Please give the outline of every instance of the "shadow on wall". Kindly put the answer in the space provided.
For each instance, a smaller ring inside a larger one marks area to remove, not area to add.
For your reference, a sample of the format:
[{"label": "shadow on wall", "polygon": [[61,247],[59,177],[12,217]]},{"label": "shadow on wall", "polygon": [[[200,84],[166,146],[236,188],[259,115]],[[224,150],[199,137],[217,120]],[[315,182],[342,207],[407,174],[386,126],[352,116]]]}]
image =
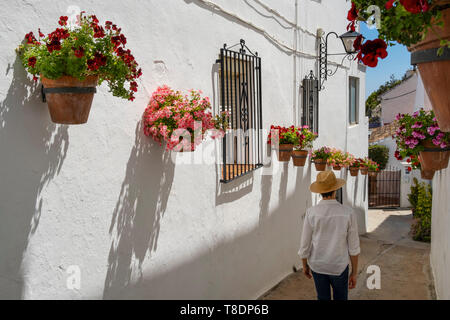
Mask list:
[{"label": "shadow on wall", "polygon": [[[309,173],[303,177],[304,169],[299,168],[289,176],[296,179],[297,191],[282,198],[285,199],[261,216],[257,225],[246,233],[238,234],[214,245],[206,245],[207,249],[179,263],[167,265],[162,272],[153,273],[148,269],[141,272],[139,280],[129,277],[133,271],[131,267],[134,245],[138,244],[144,248],[148,247],[149,237],[154,234],[156,218],[151,212],[143,212],[140,221],[132,218],[138,214],[132,210],[128,215],[120,208],[121,214],[125,215],[129,226],[123,229],[122,236],[114,245],[111,251],[111,263],[104,298],[118,299],[248,299],[263,294],[262,290],[269,289],[290,272],[293,264],[299,263],[297,252],[300,245],[301,230],[303,223],[301,217],[304,213],[299,210],[303,208],[305,199],[309,199],[310,195],[306,194],[309,184],[305,182],[309,178]],[[131,223],[137,226],[145,231],[133,230]],[[148,156],[142,169],[147,170]],[[136,257],[136,263],[143,262]],[[128,167],[133,167],[134,159]],[[241,214],[252,214],[246,211]],[[149,220],[143,224],[141,220]],[[262,198],[268,195],[263,193]],[[156,211],[155,215],[162,214]],[[255,175],[261,171],[256,170]],[[265,190],[270,189],[264,185]],[[280,183],[287,183],[287,180]]]},{"label": "shadow on wall", "polygon": [[60,171],[68,150],[69,140],[67,126],[56,125],[51,122],[46,104],[42,103],[40,93],[40,86],[29,79],[18,58],[13,65],[9,64],[4,76],[12,72],[12,81],[5,97],[0,104],[0,272],[0,299],[19,299],[23,297],[25,285],[22,264],[29,240],[36,231],[38,226],[44,199],[42,195],[43,189]]},{"label": "shadow on wall", "polygon": [[157,249],[157,244],[160,228],[160,222],[164,214],[171,188],[174,175],[174,166],[170,156],[170,152],[166,152],[156,143],[151,143],[143,133],[141,121],[136,128],[136,135],[135,144],[128,160],[125,179],[122,184],[120,194],[114,210],[110,228],[110,232],[113,238],[109,255],[107,276],[105,280],[104,299],[120,298],[126,291],[131,282],[139,282],[142,275],[142,266],[145,258]]},{"label": "shadow on wall", "polygon": [[[364,175],[358,174],[358,177],[353,177],[346,171],[345,175],[345,179],[348,181],[352,179],[355,179],[353,187],[353,193],[349,197],[348,187],[348,183],[345,185],[343,193],[346,195],[346,200],[345,198],[344,204],[352,207],[356,215],[359,232],[361,234],[366,233],[367,227],[367,222],[365,218],[366,214],[366,209],[364,204],[367,200],[367,195],[368,175]],[[362,184],[363,190],[363,195],[362,199],[358,204],[356,201],[358,193],[359,192],[360,184]]]}]

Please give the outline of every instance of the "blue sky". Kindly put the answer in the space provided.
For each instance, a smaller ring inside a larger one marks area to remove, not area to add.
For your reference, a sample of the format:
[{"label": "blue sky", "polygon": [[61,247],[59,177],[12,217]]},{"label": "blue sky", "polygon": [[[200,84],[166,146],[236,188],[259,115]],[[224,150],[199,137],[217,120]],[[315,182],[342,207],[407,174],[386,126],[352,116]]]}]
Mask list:
[{"label": "blue sky", "polygon": [[[366,98],[381,85],[385,83],[389,79],[392,73],[398,79],[402,77],[407,70],[413,68],[410,64],[410,54],[405,46],[396,43],[396,45],[388,48],[388,56],[384,59],[379,59],[377,67],[373,68],[367,67],[366,78]],[[377,38],[379,32],[374,28],[370,30],[365,23],[361,23],[361,32],[365,38],[371,40]]]}]

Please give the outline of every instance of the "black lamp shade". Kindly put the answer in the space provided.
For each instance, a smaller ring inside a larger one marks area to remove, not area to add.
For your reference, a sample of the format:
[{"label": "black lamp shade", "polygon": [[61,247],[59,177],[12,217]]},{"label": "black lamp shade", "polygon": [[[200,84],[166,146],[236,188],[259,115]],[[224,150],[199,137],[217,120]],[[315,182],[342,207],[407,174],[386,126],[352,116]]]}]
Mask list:
[{"label": "black lamp shade", "polygon": [[360,34],[361,33],[349,31],[341,35],[340,38],[342,40],[345,50],[347,54],[352,54],[356,52],[355,48],[354,47],[354,43],[356,39]]}]

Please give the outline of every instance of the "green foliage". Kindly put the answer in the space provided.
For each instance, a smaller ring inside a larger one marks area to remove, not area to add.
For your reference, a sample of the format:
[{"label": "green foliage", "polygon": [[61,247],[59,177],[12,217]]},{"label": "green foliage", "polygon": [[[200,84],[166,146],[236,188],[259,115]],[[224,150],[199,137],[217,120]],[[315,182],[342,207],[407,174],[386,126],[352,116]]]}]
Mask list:
[{"label": "green foliage", "polygon": [[387,163],[389,159],[389,148],[383,145],[372,145],[374,146],[369,146],[369,158],[374,161],[379,165],[379,169],[382,170],[386,168]]},{"label": "green foliage", "polygon": [[441,11],[437,8],[418,14],[407,11],[403,5],[398,2],[390,9],[385,8],[387,0],[351,0],[355,4],[359,12],[359,20],[364,21],[371,19],[372,13],[366,11],[369,6],[374,5],[378,6],[380,9],[380,28],[378,29],[379,37],[387,42],[392,41],[390,42],[396,41],[406,46],[410,46],[422,40],[425,34],[429,31],[432,24],[431,19],[435,18],[436,24],[441,23]]},{"label": "green foliage", "polygon": [[[417,206],[418,197],[419,189],[419,183],[417,178],[414,178],[413,181],[413,185],[411,185],[411,192],[412,193],[408,194],[408,200],[411,205],[413,209],[416,208]],[[413,211],[413,215],[414,213],[414,209]]]},{"label": "green foliage", "polygon": [[431,186],[425,183],[420,183],[414,178],[414,183],[411,187],[411,192],[408,196],[409,201],[413,207],[413,215],[415,219],[415,223],[412,227],[413,235],[414,240],[419,241],[429,242],[431,239],[431,226],[432,204],[432,190]]}]

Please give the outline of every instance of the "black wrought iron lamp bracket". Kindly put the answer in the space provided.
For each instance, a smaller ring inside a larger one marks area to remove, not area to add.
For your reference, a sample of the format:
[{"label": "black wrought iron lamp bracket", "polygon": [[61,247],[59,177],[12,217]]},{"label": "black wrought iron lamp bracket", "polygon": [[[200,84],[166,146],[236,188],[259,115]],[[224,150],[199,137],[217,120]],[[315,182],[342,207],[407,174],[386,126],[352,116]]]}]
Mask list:
[{"label": "black wrought iron lamp bracket", "polygon": [[325,89],[324,82],[328,80],[328,76],[329,77],[333,76],[337,71],[340,65],[336,65],[334,70],[328,68],[328,56],[333,55],[344,55],[343,60],[342,58],[341,65],[342,65],[345,59],[352,60],[354,59],[354,54],[344,53],[340,53],[328,54],[328,37],[333,34],[336,38],[340,38],[338,34],[332,31],[328,33],[325,37],[320,37],[318,63],[319,61],[319,90]]}]

